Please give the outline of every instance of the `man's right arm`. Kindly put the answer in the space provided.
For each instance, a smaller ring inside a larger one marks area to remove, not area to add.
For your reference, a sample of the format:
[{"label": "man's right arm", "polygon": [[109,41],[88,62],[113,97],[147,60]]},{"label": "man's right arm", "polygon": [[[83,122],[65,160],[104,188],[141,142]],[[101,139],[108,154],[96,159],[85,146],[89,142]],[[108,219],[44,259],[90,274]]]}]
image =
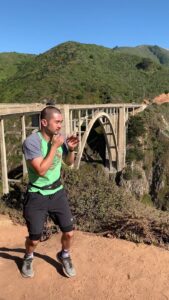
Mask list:
[{"label": "man's right arm", "polygon": [[[64,140],[62,136],[54,136],[52,139],[51,143],[51,147],[49,152],[47,156],[45,158],[40,155],[38,155],[38,152],[35,156],[37,157],[31,159],[27,159],[28,162],[33,168],[39,176],[44,176],[48,170],[51,166],[53,162],[54,157],[56,153],[56,149],[62,145]],[[29,146],[28,142],[26,146],[28,150],[29,148]],[[32,155],[33,158],[33,153]],[[31,151],[33,152],[33,150]],[[35,154],[35,151],[34,152]],[[30,156],[31,158],[31,155]]]},{"label": "man's right arm", "polygon": [[51,166],[56,152],[56,147],[52,145],[50,150],[48,154],[45,158],[41,157],[36,158],[31,160],[28,160],[28,162],[34,169],[39,176],[44,176],[48,170]]}]

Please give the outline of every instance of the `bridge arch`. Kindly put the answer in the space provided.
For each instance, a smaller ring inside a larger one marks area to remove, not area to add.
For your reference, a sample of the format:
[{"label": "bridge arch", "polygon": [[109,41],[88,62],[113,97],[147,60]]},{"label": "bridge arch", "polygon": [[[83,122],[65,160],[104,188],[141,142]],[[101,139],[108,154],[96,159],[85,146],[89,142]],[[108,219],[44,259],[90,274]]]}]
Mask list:
[{"label": "bridge arch", "polygon": [[[116,151],[115,152],[116,158],[116,169],[118,169],[118,150],[116,137],[113,126],[112,121],[110,117],[107,113],[101,112],[95,114],[88,124],[85,132],[84,133],[83,138],[82,136],[81,146],[78,150],[77,156],[76,157],[74,166],[78,169],[80,166],[80,164],[83,152],[89,135],[92,129],[95,122],[98,121],[103,131],[104,136],[107,148],[108,154],[109,164],[110,172],[113,171],[113,165],[112,163],[113,159],[112,150]],[[108,130],[109,132],[106,131]]]}]

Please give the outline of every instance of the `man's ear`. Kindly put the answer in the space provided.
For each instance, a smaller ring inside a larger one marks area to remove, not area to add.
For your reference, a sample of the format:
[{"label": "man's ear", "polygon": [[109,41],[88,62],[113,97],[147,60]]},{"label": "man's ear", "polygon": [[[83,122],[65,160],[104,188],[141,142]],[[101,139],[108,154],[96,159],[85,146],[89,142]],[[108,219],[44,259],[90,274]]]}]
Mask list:
[{"label": "man's ear", "polygon": [[41,122],[42,126],[45,127],[47,126],[47,120],[46,119],[42,119]]}]

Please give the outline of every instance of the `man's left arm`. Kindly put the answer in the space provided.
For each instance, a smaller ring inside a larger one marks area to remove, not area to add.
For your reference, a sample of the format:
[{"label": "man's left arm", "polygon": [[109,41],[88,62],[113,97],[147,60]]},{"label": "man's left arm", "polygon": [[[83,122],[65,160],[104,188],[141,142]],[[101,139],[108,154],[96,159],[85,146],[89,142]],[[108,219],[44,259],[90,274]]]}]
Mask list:
[{"label": "man's left arm", "polygon": [[74,163],[75,155],[74,150],[77,146],[79,142],[79,140],[77,136],[72,135],[70,136],[66,139],[66,144],[65,148],[67,145],[67,151],[65,151],[63,157],[63,161],[69,166],[73,164]]}]

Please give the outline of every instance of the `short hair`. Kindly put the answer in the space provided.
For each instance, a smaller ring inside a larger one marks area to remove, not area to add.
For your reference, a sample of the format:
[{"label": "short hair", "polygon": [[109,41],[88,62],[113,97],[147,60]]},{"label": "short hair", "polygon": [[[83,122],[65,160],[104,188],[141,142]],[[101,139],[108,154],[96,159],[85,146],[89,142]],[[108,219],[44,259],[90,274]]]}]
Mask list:
[{"label": "short hair", "polygon": [[54,113],[61,114],[61,111],[57,108],[53,106],[48,106],[46,107],[42,110],[40,114],[40,118],[41,120],[44,119],[49,120],[52,114]]}]

